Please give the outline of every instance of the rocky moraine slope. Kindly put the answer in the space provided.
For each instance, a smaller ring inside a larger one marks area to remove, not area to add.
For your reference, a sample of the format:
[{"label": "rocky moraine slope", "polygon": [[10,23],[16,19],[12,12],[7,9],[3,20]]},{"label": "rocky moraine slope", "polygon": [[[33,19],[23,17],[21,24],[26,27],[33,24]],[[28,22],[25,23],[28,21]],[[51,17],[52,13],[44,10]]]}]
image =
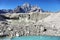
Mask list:
[{"label": "rocky moraine slope", "polygon": [[[12,37],[17,36],[27,36],[31,35],[29,36],[34,35],[45,35],[56,36],[60,36],[60,18],[59,20],[60,16],[60,12],[56,13],[49,12],[43,11],[43,10],[39,8],[34,6],[30,6],[29,4],[25,4],[21,7],[22,6],[19,6],[14,10],[11,12],[6,11],[8,12],[5,11],[2,15],[2,11],[1,13],[2,9],[0,12],[1,12],[0,17],[0,37],[8,36]],[[6,12],[6,13],[5,14],[5,12]]]}]

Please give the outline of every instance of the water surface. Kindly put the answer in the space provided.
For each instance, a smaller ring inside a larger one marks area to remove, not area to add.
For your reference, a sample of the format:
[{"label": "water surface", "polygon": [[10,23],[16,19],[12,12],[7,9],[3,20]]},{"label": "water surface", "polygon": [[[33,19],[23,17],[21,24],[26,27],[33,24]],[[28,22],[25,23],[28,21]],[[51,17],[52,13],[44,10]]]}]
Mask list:
[{"label": "water surface", "polygon": [[15,37],[11,39],[13,40],[60,40],[60,37],[56,36],[23,36],[21,37]]}]

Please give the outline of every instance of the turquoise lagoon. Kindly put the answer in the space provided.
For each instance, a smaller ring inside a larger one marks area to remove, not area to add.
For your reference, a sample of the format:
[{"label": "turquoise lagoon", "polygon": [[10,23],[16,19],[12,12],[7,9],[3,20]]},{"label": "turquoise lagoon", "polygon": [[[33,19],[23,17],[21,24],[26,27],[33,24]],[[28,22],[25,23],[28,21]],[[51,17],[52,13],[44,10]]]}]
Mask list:
[{"label": "turquoise lagoon", "polygon": [[0,38],[0,40],[60,40],[60,37],[58,36],[22,36],[20,37],[8,38],[9,37],[5,38]]},{"label": "turquoise lagoon", "polygon": [[58,36],[23,36],[21,37],[15,37],[10,40],[60,40],[60,37]]}]

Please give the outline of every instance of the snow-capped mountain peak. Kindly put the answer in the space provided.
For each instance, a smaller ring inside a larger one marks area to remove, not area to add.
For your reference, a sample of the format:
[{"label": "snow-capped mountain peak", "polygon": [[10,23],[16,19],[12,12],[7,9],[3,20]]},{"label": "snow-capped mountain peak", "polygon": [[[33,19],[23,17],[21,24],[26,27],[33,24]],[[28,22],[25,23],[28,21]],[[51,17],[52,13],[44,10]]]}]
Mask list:
[{"label": "snow-capped mountain peak", "polygon": [[2,10],[1,11],[0,13],[5,13],[3,12],[7,13],[11,13],[9,12],[16,13],[24,13],[35,12],[43,12],[45,11],[40,8],[41,7],[35,6],[33,5],[32,7],[32,5],[28,3],[24,3],[23,5],[19,6],[18,6],[12,10],[13,9],[6,10],[6,12]]}]

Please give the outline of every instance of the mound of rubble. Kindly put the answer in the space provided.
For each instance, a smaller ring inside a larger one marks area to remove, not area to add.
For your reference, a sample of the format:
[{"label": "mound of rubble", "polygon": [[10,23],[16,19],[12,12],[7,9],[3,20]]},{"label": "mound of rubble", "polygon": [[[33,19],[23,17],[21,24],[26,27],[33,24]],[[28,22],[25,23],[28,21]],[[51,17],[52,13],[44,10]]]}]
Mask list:
[{"label": "mound of rubble", "polygon": [[12,14],[8,13],[4,14],[0,14],[0,20],[1,18],[0,23],[0,36],[11,36],[9,37],[18,36],[23,36],[36,35],[45,35],[56,36],[60,36],[60,18],[59,20],[60,16],[60,13],[54,13],[56,14],[47,12],[42,13],[38,12],[32,12],[30,13],[14,13]]}]

